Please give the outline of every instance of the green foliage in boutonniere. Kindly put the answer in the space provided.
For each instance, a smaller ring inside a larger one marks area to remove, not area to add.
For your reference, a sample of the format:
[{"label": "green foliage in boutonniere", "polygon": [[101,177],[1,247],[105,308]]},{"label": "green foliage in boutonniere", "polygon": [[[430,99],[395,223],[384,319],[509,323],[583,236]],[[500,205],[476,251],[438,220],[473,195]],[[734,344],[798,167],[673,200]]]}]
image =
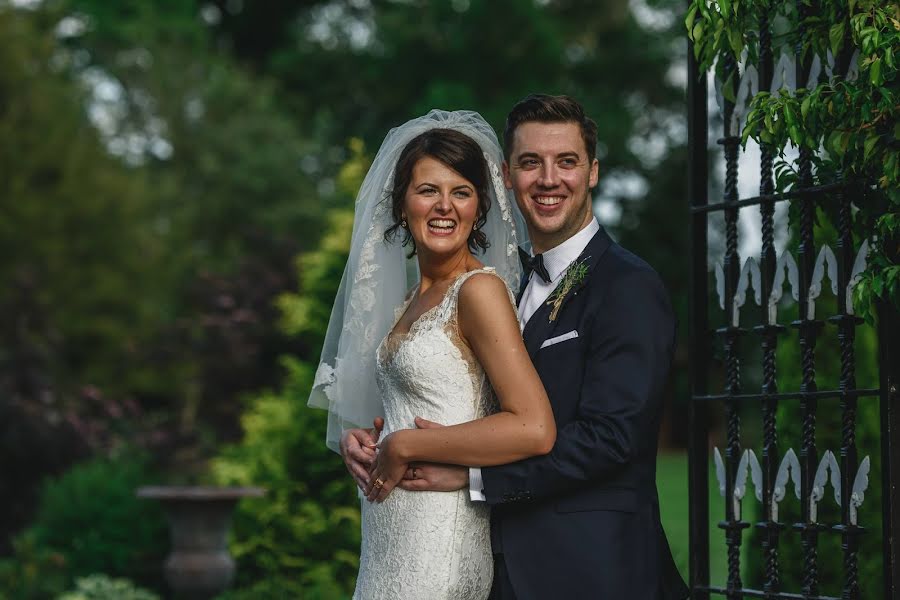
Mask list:
[{"label": "green foliage in boutonniere", "polygon": [[547,304],[554,306],[549,317],[550,322],[555,320],[561,307],[570,291],[581,284],[585,279],[588,272],[588,268],[586,262],[589,257],[586,257],[581,260],[572,263],[567,269],[561,281],[547,299]]}]

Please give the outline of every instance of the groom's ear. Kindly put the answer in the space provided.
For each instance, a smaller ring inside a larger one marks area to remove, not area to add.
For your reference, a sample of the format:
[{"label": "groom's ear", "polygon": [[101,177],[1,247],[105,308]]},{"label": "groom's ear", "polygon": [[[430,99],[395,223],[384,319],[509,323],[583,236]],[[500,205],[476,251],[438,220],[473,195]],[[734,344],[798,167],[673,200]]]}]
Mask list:
[{"label": "groom's ear", "polygon": [[509,190],[513,189],[512,183],[509,176],[510,172],[509,162],[505,160],[502,163],[502,171],[504,182],[505,187]]},{"label": "groom's ear", "polygon": [[590,169],[589,182],[589,188],[592,189],[597,185],[599,178],[599,163],[598,159],[594,158],[591,165]]}]

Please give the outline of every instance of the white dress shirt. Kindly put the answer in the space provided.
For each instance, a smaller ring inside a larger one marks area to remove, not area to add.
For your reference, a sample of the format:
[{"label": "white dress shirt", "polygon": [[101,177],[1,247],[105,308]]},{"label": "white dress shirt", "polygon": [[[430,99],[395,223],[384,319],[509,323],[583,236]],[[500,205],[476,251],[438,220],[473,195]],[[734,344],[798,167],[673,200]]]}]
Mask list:
[{"label": "white dress shirt", "polygon": [[[550,277],[550,283],[545,283],[537,274],[533,272],[518,305],[518,313],[521,331],[523,331],[528,321],[557,286],[566,270],[582,253],[589,242],[600,229],[599,223],[594,217],[583,229],[559,245],[543,253],[543,263]],[[469,468],[469,492],[471,501],[485,501],[483,481],[480,468]]]}]

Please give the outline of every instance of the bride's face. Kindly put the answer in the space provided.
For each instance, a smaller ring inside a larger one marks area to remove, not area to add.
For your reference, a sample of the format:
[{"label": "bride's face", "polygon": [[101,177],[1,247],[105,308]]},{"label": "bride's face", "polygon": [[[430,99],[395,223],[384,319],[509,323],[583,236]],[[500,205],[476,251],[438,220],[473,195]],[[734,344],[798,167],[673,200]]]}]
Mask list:
[{"label": "bride's face", "polygon": [[473,229],[478,214],[478,196],[474,185],[468,180],[445,164],[431,157],[424,157],[414,165],[410,182],[405,195],[403,216],[407,222],[410,233],[415,241],[417,252],[439,255],[451,255],[467,248],[468,239]]}]

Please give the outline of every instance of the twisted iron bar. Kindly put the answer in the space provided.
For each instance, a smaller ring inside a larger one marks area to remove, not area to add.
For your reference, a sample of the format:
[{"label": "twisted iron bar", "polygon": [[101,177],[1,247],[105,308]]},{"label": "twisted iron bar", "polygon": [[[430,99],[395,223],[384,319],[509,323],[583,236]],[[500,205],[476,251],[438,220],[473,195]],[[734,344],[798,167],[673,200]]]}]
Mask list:
[{"label": "twisted iron bar", "polygon": [[[776,419],[777,401],[767,397],[762,403],[763,447],[763,491],[764,521],[757,526],[765,532],[762,545],[765,559],[765,580],[763,588],[768,598],[777,592],[779,587],[778,542],[780,524],[773,521],[770,510],[772,499],[778,456]],[[767,394],[776,392],[775,371],[776,326],[762,326],[763,338],[763,391]]]},{"label": "twisted iron bar", "polygon": [[743,586],[740,574],[740,558],[741,530],[738,528],[728,531],[727,537],[728,549],[727,548],[728,568],[728,578],[727,582],[728,592],[727,598],[739,598],[742,596],[738,592]]},{"label": "twisted iron bar", "polygon": [[818,558],[817,554],[818,530],[815,526],[811,526],[802,532],[802,546],[804,557],[804,569],[802,585],[802,592],[805,597],[809,597],[818,595]]},{"label": "twisted iron bar", "polygon": [[850,199],[841,190],[837,192],[838,210],[838,302],[839,314],[830,320],[837,325],[841,365],[840,381],[842,418],[841,465],[841,484],[843,492],[841,499],[842,525],[838,527],[842,534],[842,546],[844,558],[844,584],[842,595],[843,600],[858,600],[860,595],[858,575],[858,536],[861,532],[860,528],[850,523],[849,513],[851,492],[857,469],[856,429],[857,397],[849,392],[856,389],[854,344],[856,327],[860,320],[849,313],[844,292],[847,288],[853,257],[853,243]]},{"label": "twisted iron bar", "polygon": [[[817,399],[805,395],[801,400],[802,437],[800,453],[801,473],[801,521],[793,527],[800,530],[803,561],[802,593],[804,597],[818,596],[819,591],[818,557],[817,548],[819,532],[824,528],[810,521],[809,500],[812,493],[812,480],[819,461],[816,443]],[[815,359],[815,350],[818,334],[822,326],[821,321],[807,319],[807,298],[805,292],[810,287],[815,257],[813,221],[815,208],[810,197],[800,197],[800,237],[798,266],[801,291],[800,320],[794,323],[798,330],[801,354],[801,392],[811,394],[817,391]],[[811,151],[805,147],[800,147],[798,162],[799,186],[805,189],[812,186]],[[806,8],[803,2],[798,2],[799,9],[805,13]],[[800,52],[799,46],[796,52],[799,58]]]},{"label": "twisted iron bar", "polygon": [[766,565],[766,581],[764,584],[764,590],[767,596],[776,593],[779,584],[778,567],[778,528],[771,527],[766,538],[763,543]]},{"label": "twisted iron bar", "polygon": [[[774,323],[768,323],[768,315],[764,315],[765,324],[755,329],[762,335],[763,371],[762,393],[765,397],[762,403],[763,449],[762,455],[764,520],[757,526],[764,532],[762,545],[765,559],[765,579],[763,589],[767,598],[774,598],[779,588],[778,548],[780,524],[773,521],[771,509],[775,478],[778,467],[777,427],[776,423],[777,399],[767,396],[777,393],[776,370],[776,353],[778,326]],[[760,262],[761,280],[761,297],[767,300],[771,292],[776,263],[774,243],[774,202],[767,201],[760,204],[762,239]],[[772,46],[768,13],[763,12],[760,17],[759,28],[759,61],[760,89],[770,89],[773,72]],[[768,196],[774,194],[773,165],[774,147],[763,142],[760,146],[760,196]]]},{"label": "twisted iron bar", "polygon": [[[802,587],[802,594],[807,597],[818,595],[818,560],[817,549],[819,526],[810,522],[809,501],[812,491],[812,477],[818,462],[816,442],[816,422],[817,400],[806,396],[801,399],[802,437],[800,454],[801,468],[801,522],[794,527],[802,531],[802,545],[804,565]],[[815,364],[815,348],[817,332],[821,325],[818,321],[803,321],[800,326],[801,366],[802,372],[801,391],[811,393],[817,391]]]},{"label": "twisted iron bar", "polygon": [[[734,510],[731,493],[734,489],[738,463],[740,456],[740,417],[735,400],[726,400],[725,407],[727,424],[726,437],[726,520],[718,525],[725,530],[728,561],[727,599],[740,600],[743,596],[741,592],[743,587],[740,575],[740,551],[742,540],[742,530],[749,525],[740,521]],[[733,312],[734,298],[739,276],[740,266],[737,229],[738,209],[730,205],[725,211],[726,243],[724,262],[725,272],[726,311],[728,320],[723,330],[726,377],[726,394],[731,398],[740,392],[740,365],[736,346],[740,330],[731,326],[730,316]],[[727,97],[734,94],[725,94],[724,117],[724,137],[720,142],[723,146],[725,162],[725,176],[723,200],[728,204],[738,200],[737,180],[738,170],[737,164],[739,139],[730,131],[734,105]],[[727,81],[729,75],[738,73],[733,56],[728,55],[723,65]],[[731,77],[732,82],[737,78]]]},{"label": "twisted iron bar", "polygon": [[842,594],[842,600],[856,600],[860,597],[858,563],[858,549],[855,532],[848,531],[844,534],[849,538],[850,543],[843,543],[842,548],[844,552],[844,561],[845,585]]},{"label": "twisted iron bar", "polygon": [[[812,494],[812,480],[818,464],[818,455],[816,441],[817,399],[805,395],[801,400],[802,437],[800,453],[801,471],[801,522],[794,525],[795,529],[800,530],[803,559],[802,595],[807,598],[817,596],[819,591],[818,557],[817,548],[819,533],[824,527],[810,521],[810,508],[809,501]],[[810,394],[817,392],[815,360],[815,348],[818,334],[822,326],[821,321],[807,319],[808,313],[808,299],[806,292],[810,288],[815,258],[814,235],[814,205],[811,196],[800,196],[800,236],[798,268],[801,292],[799,320],[794,324],[798,328],[801,356],[801,391]],[[804,56],[805,20],[811,11],[806,1],[798,0],[796,4],[799,16],[798,33],[794,50],[796,58],[798,87],[805,89],[811,62],[811,56]],[[811,151],[804,145],[800,146],[798,160],[798,184],[801,189],[807,189],[813,185]]]},{"label": "twisted iron bar", "polygon": [[[855,336],[855,326],[852,319],[842,319],[839,325],[838,339],[841,352],[841,372],[840,391],[845,392],[856,389],[855,376],[854,344]],[[854,395],[846,394],[842,397],[842,447],[855,453],[856,435],[856,421],[857,401]]]}]

